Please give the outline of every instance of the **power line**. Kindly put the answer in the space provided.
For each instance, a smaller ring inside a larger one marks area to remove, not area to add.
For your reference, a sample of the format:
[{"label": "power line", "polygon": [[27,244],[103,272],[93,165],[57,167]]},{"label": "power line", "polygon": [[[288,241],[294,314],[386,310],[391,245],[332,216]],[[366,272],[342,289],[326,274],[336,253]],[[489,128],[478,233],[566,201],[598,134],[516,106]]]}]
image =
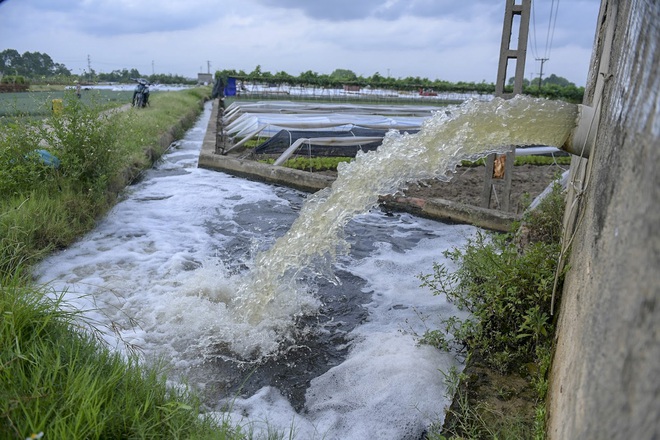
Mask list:
[{"label": "power line", "polygon": [[551,49],[554,36],[554,32],[556,27],[556,23],[558,14],[559,4],[559,0],[552,0],[551,4],[547,35],[546,34],[545,58],[549,57]]},{"label": "power line", "polygon": [[538,49],[537,43],[535,11],[536,9],[534,0],[532,0],[532,34],[530,38],[532,38],[532,48],[535,59],[541,63],[539,77],[539,89],[540,89],[543,76],[543,68],[545,62],[549,61],[552,47],[558,14],[559,4],[559,0],[553,0],[551,1],[547,32],[546,34],[545,49],[543,56],[540,56]]},{"label": "power line", "polygon": [[532,0],[532,33],[530,34],[533,41],[532,40],[532,44],[533,54],[534,58],[538,58],[537,40],[536,36],[535,13],[535,2],[536,1]]}]

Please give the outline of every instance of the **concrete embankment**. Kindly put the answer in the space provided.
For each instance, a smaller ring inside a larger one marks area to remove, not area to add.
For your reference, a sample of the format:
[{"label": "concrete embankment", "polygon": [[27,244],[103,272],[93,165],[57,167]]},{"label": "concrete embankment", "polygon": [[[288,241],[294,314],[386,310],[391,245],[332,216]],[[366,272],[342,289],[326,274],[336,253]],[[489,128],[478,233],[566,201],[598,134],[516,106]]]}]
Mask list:
[{"label": "concrete embankment", "polygon": [[[213,102],[213,108],[199,160],[198,166],[202,168],[219,171],[253,180],[261,181],[272,184],[290,187],[307,192],[314,192],[332,185],[335,177],[261,163],[253,160],[240,158],[235,156],[216,154],[215,149],[217,129],[218,101]],[[492,230],[505,232],[510,230],[512,224],[519,219],[518,215],[464,204],[438,198],[425,199],[409,197],[382,196],[381,201],[381,207],[386,210],[408,212],[418,216],[446,222],[465,223]]]}]

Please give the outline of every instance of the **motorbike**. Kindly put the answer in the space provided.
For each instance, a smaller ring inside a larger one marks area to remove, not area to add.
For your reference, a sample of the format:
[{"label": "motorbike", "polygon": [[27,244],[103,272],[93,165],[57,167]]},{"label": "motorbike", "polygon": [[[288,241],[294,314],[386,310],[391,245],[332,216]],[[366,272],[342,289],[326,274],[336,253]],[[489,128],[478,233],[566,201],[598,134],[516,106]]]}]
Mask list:
[{"label": "motorbike", "polygon": [[146,107],[149,103],[149,87],[151,84],[146,80],[142,78],[131,78],[138,83],[137,84],[133,94],[132,105],[135,107],[142,108]]}]

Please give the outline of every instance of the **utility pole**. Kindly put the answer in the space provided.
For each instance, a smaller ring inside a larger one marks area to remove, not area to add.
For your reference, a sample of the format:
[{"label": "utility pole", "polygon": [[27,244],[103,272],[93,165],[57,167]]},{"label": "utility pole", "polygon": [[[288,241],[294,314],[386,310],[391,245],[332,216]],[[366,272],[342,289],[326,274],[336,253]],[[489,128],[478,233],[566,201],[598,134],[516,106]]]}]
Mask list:
[{"label": "utility pole", "polygon": [[211,64],[210,60],[207,60],[207,73],[210,74],[210,68]]},{"label": "utility pole", "polygon": [[549,60],[549,58],[537,58],[536,60],[541,62],[539,77],[538,91],[539,90],[540,92],[542,82],[543,74],[543,66],[545,62]]},{"label": "utility pole", "polygon": [[88,67],[88,71],[90,76],[90,80],[92,79],[93,75],[92,76],[91,59],[89,53],[87,56]]}]

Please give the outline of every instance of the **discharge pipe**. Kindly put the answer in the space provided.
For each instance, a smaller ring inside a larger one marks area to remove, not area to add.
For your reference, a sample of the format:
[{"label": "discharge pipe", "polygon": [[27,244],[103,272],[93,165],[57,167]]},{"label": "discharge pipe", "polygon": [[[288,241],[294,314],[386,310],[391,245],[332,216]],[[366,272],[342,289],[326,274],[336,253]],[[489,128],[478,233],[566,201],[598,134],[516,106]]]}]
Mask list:
[{"label": "discharge pipe", "polygon": [[[576,127],[572,132],[562,149],[572,154],[585,158],[589,157],[595,145],[595,141],[598,131],[602,102],[603,91],[606,82],[611,76],[609,69],[612,48],[616,23],[616,20],[610,19],[606,26],[604,39],[598,66],[598,70],[592,103],[593,107],[584,105],[578,105],[578,118]],[[616,18],[618,10],[617,2],[611,2],[610,11],[609,9],[608,14]]]},{"label": "discharge pipe", "polygon": [[578,114],[576,126],[570,134],[567,140],[561,149],[573,155],[579,156],[583,158],[589,158],[592,149],[595,144],[595,140],[598,129],[598,120],[596,110],[592,107],[584,105],[578,105]]}]

